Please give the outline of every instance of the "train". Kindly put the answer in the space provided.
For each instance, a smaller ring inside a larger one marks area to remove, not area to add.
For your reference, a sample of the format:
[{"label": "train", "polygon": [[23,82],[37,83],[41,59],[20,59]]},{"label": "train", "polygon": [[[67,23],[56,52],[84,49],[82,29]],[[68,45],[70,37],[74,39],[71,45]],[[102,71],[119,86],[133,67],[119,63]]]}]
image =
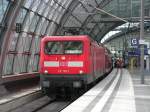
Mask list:
[{"label": "train", "polygon": [[51,94],[56,94],[56,90],[60,89],[61,88],[65,88],[69,89],[76,88],[84,89],[85,88],[89,85],[93,83],[105,74],[111,71],[112,67],[112,60],[110,52],[107,48],[100,44],[99,44],[88,36],[89,35],[81,35],[77,36],[46,36],[41,40],[40,53],[40,80],[42,91],[48,94],[53,95]]}]

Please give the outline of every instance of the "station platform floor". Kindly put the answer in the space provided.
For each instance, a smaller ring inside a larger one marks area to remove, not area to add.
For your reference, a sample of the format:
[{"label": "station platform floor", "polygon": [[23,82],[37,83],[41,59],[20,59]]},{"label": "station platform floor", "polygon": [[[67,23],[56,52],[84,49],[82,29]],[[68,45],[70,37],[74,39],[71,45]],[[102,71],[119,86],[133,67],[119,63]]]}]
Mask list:
[{"label": "station platform floor", "polygon": [[140,81],[141,75],[139,69],[130,70],[124,69],[113,69],[113,71],[104,79],[91,89],[67,107],[60,112],[150,112],[150,72],[146,71],[143,73],[145,77],[145,83],[143,84],[141,84],[141,79]]}]

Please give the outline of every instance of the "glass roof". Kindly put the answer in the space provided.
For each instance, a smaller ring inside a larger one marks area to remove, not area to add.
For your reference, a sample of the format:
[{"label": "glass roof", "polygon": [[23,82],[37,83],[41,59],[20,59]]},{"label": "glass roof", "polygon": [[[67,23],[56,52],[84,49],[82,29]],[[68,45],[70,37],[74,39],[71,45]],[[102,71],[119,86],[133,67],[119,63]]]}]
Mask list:
[{"label": "glass roof", "polygon": [[[120,19],[123,19],[130,22],[132,20],[133,22],[135,17],[137,22],[138,18],[139,20],[140,10],[140,0],[78,0],[79,2],[77,6],[76,7],[72,7],[74,8],[70,15],[66,20],[63,25],[62,29],[64,28],[66,31],[65,27],[69,27],[71,30],[71,27],[74,31],[76,29],[78,30],[79,28],[79,34],[89,34],[93,38],[99,42],[100,42],[106,33],[118,26],[125,23]],[[149,0],[145,0],[145,16],[150,16],[150,2]],[[121,18],[119,19],[115,18],[112,16],[111,15],[112,15],[116,16]],[[103,12],[97,9],[101,9],[105,12]],[[108,12],[110,15],[107,14]],[[94,28],[94,32],[93,30]]]}]

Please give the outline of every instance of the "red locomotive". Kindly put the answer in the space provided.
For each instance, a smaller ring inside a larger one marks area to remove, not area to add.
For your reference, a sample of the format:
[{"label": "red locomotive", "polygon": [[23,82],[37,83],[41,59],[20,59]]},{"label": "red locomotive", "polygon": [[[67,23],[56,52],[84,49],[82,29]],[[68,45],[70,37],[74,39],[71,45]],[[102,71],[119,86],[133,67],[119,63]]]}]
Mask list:
[{"label": "red locomotive", "polygon": [[43,38],[41,42],[40,61],[40,70],[41,86],[44,91],[53,93],[52,90],[56,90],[56,88],[61,88],[59,87],[68,88],[81,88],[86,86],[92,83],[102,76],[106,73],[110,71],[112,67],[112,63],[110,54],[106,48],[101,45],[99,45],[89,37],[85,35],[81,35],[83,36],[47,36]]}]

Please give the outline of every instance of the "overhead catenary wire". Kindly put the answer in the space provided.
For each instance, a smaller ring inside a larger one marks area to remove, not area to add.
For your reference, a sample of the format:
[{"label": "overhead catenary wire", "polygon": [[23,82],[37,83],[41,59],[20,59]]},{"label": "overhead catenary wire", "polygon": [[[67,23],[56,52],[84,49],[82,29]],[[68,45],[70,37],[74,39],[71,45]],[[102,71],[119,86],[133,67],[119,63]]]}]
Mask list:
[{"label": "overhead catenary wire", "polygon": [[112,14],[105,11],[105,10],[95,7],[90,4],[86,4],[89,6],[96,9],[96,10],[106,14],[117,19],[122,21],[126,23],[130,22],[126,20]]}]

